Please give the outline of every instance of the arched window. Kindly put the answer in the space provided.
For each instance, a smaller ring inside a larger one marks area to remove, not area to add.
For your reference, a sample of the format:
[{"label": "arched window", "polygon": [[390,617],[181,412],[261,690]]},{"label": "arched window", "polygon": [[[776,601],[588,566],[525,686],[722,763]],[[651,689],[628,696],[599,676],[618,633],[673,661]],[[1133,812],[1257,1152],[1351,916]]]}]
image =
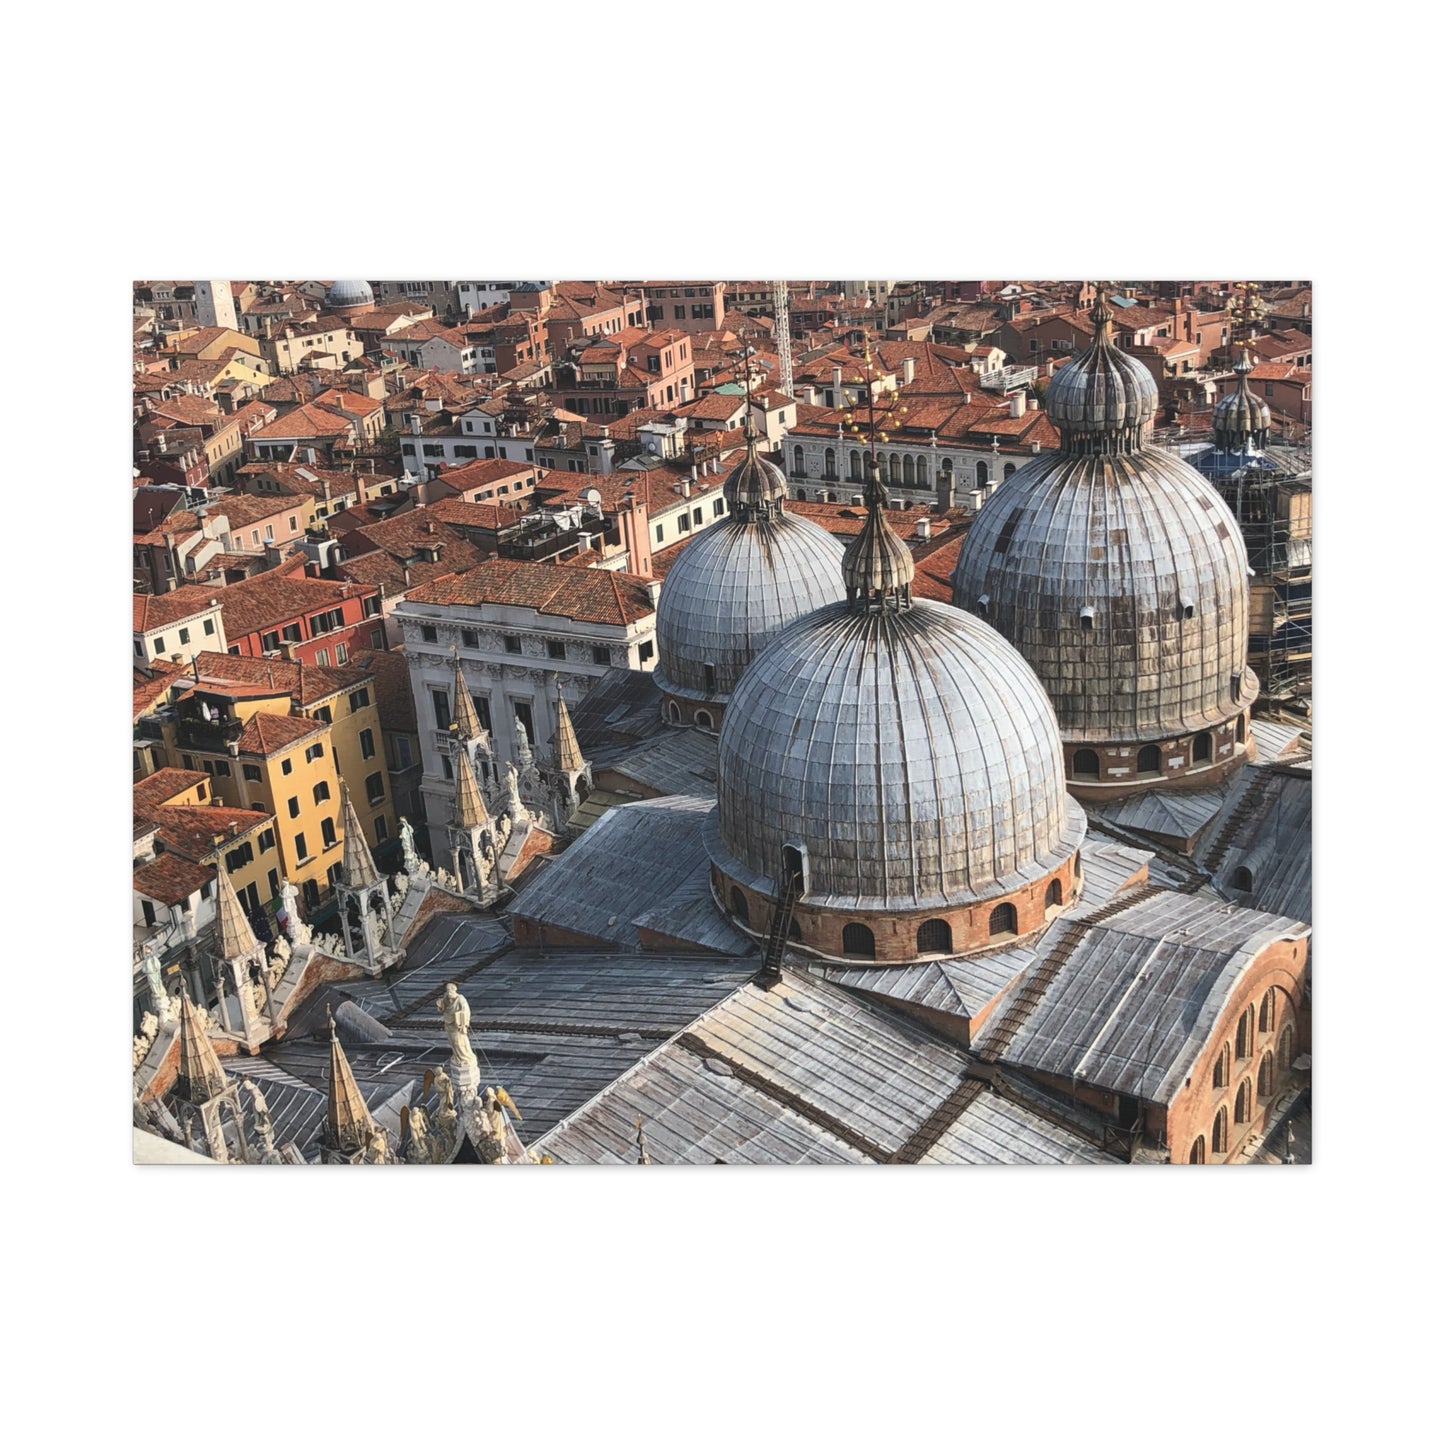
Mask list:
[{"label": "arched window", "polygon": [[680,723],[682,719],[681,711],[679,705],[675,702],[668,702],[667,711],[668,720],[673,723]]},{"label": "arched window", "polygon": [[1247,736],[1245,715],[1241,714],[1236,721],[1236,729],[1235,734],[1237,743],[1242,744],[1246,742]]},{"label": "arched window", "polygon": [[1266,1034],[1271,1032],[1275,1029],[1277,1021],[1277,990],[1272,986],[1266,992],[1260,1001],[1258,1027],[1260,1034]]},{"label": "arched window", "polygon": [[897,453],[891,453],[888,462],[888,475],[890,485],[896,486],[900,484],[902,475],[900,459]]},{"label": "arched window", "polygon": [[1241,1015],[1237,1025],[1235,1040],[1235,1057],[1242,1061],[1253,1056],[1253,1043],[1255,1010],[1253,1004]]},{"label": "arched window", "polygon": [[1275,1061],[1272,1052],[1266,1051],[1261,1055],[1258,1071],[1258,1095],[1261,1100],[1266,1100],[1275,1093],[1276,1078]]},{"label": "arched window", "polygon": [[805,488],[800,487],[797,489],[796,500],[802,502],[807,501],[807,493]]},{"label": "arched window", "polygon": [[1292,1025],[1286,1024],[1280,1033],[1277,1051],[1277,1056],[1281,1067],[1289,1068],[1293,1064],[1294,1051],[1293,1032]]},{"label": "arched window", "polygon": [[1063,903],[1063,892],[1060,880],[1055,879],[1050,882],[1047,890],[1045,903],[1047,908],[1061,907]]},{"label": "arched window", "polygon": [[805,474],[804,452],[801,445],[795,445],[793,452],[793,466],[794,474],[800,476]]},{"label": "arched window", "polygon": [[951,928],[947,921],[942,919],[931,919],[924,922],[917,931],[917,945],[919,954],[928,954],[933,953],[944,954],[952,952],[952,935]]},{"label": "arched window", "polygon": [[1233,870],[1229,886],[1244,892],[1253,892],[1253,881],[1252,870],[1245,866],[1239,866]]},{"label": "arched window", "polygon": [[921,455],[916,458],[916,470],[915,474],[916,484],[920,487],[927,487],[930,483],[927,459],[925,455]]},{"label": "arched window", "polygon": [[988,466],[986,462],[980,461],[976,464],[975,470],[976,482],[980,487],[985,485],[988,481]]},{"label": "arched window", "polygon": [[862,456],[858,450],[854,449],[849,452],[849,474],[850,480],[863,480]]},{"label": "arched window", "polygon": [[824,478],[830,480],[836,480],[838,476],[836,466],[836,454],[834,448],[830,447],[825,449],[824,460]]},{"label": "arched window", "polygon": [[1082,856],[1081,852],[1076,852],[1074,859],[1074,874],[1076,880],[1082,878]]},{"label": "arched window", "polygon": [[746,926],[749,921],[749,913],[747,900],[740,890],[735,886],[730,890],[729,901],[730,913]]},{"label": "arched window", "polygon": [[705,691],[711,695],[716,693],[716,669],[714,664],[704,664],[704,671]]},{"label": "arched window", "polygon": [[1005,463],[1003,470],[1003,477],[1005,480],[1012,476],[1016,470],[1015,464],[1011,463]]},{"label": "arched window", "polygon": [[994,908],[989,916],[989,937],[1013,934],[1017,933],[1017,910],[1011,903],[1003,903]]},{"label": "arched window", "polygon": [[954,468],[952,457],[945,457],[942,463],[940,470],[942,476],[946,477],[951,481],[953,476]]},{"label": "arched window", "polygon": [[833,491],[830,490],[825,493],[825,500],[829,503],[837,503],[837,494]]},{"label": "arched window", "polygon": [[1205,731],[1194,736],[1192,750],[1192,761],[1197,762],[1210,762],[1212,755],[1212,736]]},{"label": "arched window", "polygon": [[1100,776],[1100,762],[1097,753],[1090,749],[1080,749],[1075,751],[1072,757],[1073,774],[1077,777],[1091,777],[1096,778]]},{"label": "arched window", "polygon": [[1226,1153],[1229,1145],[1228,1111],[1227,1107],[1221,1107],[1215,1115],[1212,1134],[1212,1151],[1217,1155]]},{"label": "arched window", "polygon": [[1230,1081],[1230,1045],[1226,1042],[1214,1065],[1212,1084],[1214,1088],[1226,1088]]},{"label": "arched window", "polygon": [[915,465],[912,455],[905,454],[902,460],[903,485],[912,488],[915,484]]},{"label": "arched window", "polygon": [[1205,1138],[1201,1135],[1196,1138],[1190,1152],[1188,1164],[1205,1164],[1207,1155],[1207,1148]]},{"label": "arched window", "polygon": [[1148,745],[1140,750],[1137,757],[1136,770],[1139,775],[1158,775],[1160,768],[1160,749],[1154,745]]},{"label": "arched window", "polygon": [[1240,1084],[1236,1093],[1234,1108],[1234,1119],[1237,1124],[1247,1124],[1253,1116],[1252,1090],[1251,1079],[1245,1078]]},{"label": "arched window", "polygon": [[715,727],[711,713],[705,709],[698,709],[694,715],[694,723],[699,727],[711,731]]},{"label": "arched window", "polygon": [[854,922],[844,926],[842,938],[844,956],[850,958],[873,959],[875,955],[874,935],[868,927]]}]

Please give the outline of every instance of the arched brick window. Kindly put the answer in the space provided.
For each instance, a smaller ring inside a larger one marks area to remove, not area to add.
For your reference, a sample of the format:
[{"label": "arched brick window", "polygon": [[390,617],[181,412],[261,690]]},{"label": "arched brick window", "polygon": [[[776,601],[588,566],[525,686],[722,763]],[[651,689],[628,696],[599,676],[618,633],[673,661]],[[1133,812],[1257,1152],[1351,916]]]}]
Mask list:
[{"label": "arched brick window", "polygon": [[1292,1025],[1286,1024],[1280,1033],[1277,1051],[1277,1056],[1281,1067],[1287,1068],[1292,1065],[1294,1054],[1294,1042]]},{"label": "arched brick window", "polygon": [[1235,1057],[1242,1061],[1253,1056],[1255,1009],[1252,1003],[1245,1012],[1241,1015],[1237,1025],[1235,1039]]},{"label": "arched brick window", "polygon": [[1212,1084],[1215,1089],[1226,1087],[1230,1080],[1230,1045],[1226,1042],[1214,1065]]},{"label": "arched brick window", "polygon": [[1137,757],[1136,770],[1139,775],[1157,775],[1160,771],[1160,765],[1161,757],[1159,748],[1153,744],[1140,749]]},{"label": "arched brick window", "polygon": [[1260,1003],[1258,1027],[1260,1034],[1272,1033],[1277,1024],[1277,991],[1275,987],[1271,987],[1265,993]]},{"label": "arched brick window", "polygon": [[747,899],[737,887],[733,887],[730,892],[729,903],[731,914],[746,926],[749,921],[749,913]]},{"label": "arched brick window", "polygon": [[1015,906],[1009,903],[1003,903],[994,908],[989,916],[989,935],[993,937],[1017,933],[1017,912]]},{"label": "arched brick window", "polygon": [[673,723],[680,723],[682,719],[681,710],[676,701],[668,703],[667,710],[668,720]]},{"label": "arched brick window", "polygon": [[1244,715],[1240,715],[1236,723],[1236,730],[1235,735],[1237,743],[1243,744],[1247,741],[1246,720]]},{"label": "arched brick window", "polygon": [[1206,732],[1202,732],[1194,736],[1192,750],[1192,760],[1196,763],[1210,761],[1212,756],[1212,736]]},{"label": "arched brick window", "polygon": [[1045,903],[1047,908],[1061,907],[1063,903],[1063,892],[1060,880],[1055,879],[1050,882],[1047,890]]},{"label": "arched brick window", "polygon": [[1213,1153],[1217,1155],[1226,1153],[1229,1146],[1229,1130],[1228,1111],[1227,1107],[1221,1107],[1216,1114],[1214,1119],[1211,1145]]},{"label": "arched brick window", "polygon": [[917,931],[917,947],[919,953],[940,953],[944,954],[952,952],[953,944],[951,927],[945,919],[930,919],[923,923]]},{"label": "arched brick window", "polygon": [[694,719],[696,726],[712,732],[714,725],[712,716],[710,712],[704,709],[698,709],[694,715]]},{"label": "arched brick window", "polygon": [[1207,1148],[1205,1139],[1203,1135],[1197,1137],[1192,1146],[1188,1163],[1193,1164],[1205,1164],[1207,1156]]},{"label": "arched brick window", "polygon": [[1100,762],[1097,753],[1090,749],[1080,749],[1075,751],[1072,757],[1073,774],[1077,777],[1091,777],[1096,778],[1100,776]]},{"label": "arched brick window", "polygon": [[1245,1078],[1240,1084],[1236,1092],[1234,1107],[1234,1119],[1237,1124],[1247,1124],[1252,1117],[1253,1111],[1251,1079]]},{"label": "arched brick window", "polygon": [[843,952],[846,957],[854,958],[873,959],[875,955],[874,935],[868,927],[854,922],[844,926],[842,937]]},{"label": "arched brick window", "polygon": [[1275,1093],[1276,1081],[1275,1061],[1272,1052],[1267,1050],[1261,1055],[1258,1070],[1258,1094],[1261,1101],[1270,1098]]}]

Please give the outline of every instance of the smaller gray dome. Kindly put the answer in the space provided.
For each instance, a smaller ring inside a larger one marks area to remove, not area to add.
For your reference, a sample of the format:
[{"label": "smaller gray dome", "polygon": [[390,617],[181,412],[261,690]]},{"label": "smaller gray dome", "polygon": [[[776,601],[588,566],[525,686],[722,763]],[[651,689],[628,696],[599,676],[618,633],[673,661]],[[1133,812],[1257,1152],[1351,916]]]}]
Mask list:
[{"label": "smaller gray dome", "polygon": [[1055,374],[1045,397],[1048,417],[1060,431],[1064,451],[1081,444],[1083,449],[1093,450],[1099,438],[1125,438],[1134,445],[1142,444],[1144,430],[1151,426],[1158,406],[1158,389],[1152,376],[1142,363],[1113,344],[1109,331],[1112,312],[1100,295],[1090,315],[1095,325],[1095,338],[1089,347]]},{"label": "smaller gray dome", "polygon": [[328,291],[326,298],[326,306],[333,309],[374,305],[374,293],[369,283],[363,280],[335,280]]},{"label": "smaller gray dome", "polygon": [[744,460],[730,471],[724,482],[724,493],[728,500],[730,510],[734,513],[774,506],[787,498],[787,485],[785,475],[776,465],[757,454],[751,442]]},{"label": "smaller gray dome", "polygon": [[1238,378],[1236,390],[1222,398],[1214,407],[1213,422],[1216,445],[1223,450],[1242,451],[1248,446],[1263,447],[1267,440],[1272,417],[1267,404],[1249,389],[1247,379],[1251,366],[1247,357],[1243,356],[1234,368]]}]

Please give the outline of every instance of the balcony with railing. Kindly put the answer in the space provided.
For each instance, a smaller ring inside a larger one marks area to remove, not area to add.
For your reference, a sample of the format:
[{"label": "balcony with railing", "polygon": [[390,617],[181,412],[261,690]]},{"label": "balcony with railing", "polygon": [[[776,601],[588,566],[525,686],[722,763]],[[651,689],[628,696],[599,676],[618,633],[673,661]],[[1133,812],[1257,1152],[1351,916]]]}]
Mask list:
[{"label": "balcony with railing", "polygon": [[1037,366],[1009,366],[983,373],[980,377],[979,385],[985,390],[998,391],[1016,390],[1027,385],[1035,380],[1040,372]]}]

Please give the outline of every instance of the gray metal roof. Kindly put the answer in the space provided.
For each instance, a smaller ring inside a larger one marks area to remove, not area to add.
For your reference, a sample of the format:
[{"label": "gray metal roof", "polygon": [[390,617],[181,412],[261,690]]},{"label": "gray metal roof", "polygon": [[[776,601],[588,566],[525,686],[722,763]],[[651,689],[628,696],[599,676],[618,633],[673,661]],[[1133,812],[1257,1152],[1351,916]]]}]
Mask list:
[{"label": "gray metal roof", "polygon": [[1116,895],[1155,855],[1147,850],[1129,846],[1091,832],[1086,838],[1083,847],[1083,887],[1080,905],[1086,909],[1098,907]]},{"label": "gray metal roof", "polygon": [[713,795],[717,780],[717,735],[694,727],[669,729],[658,737],[649,740],[607,764],[607,770],[663,794]]},{"label": "gray metal roof", "polygon": [[1247,767],[1237,776],[1214,823],[1198,842],[1195,856],[1211,873],[1215,886],[1224,897],[1250,907],[1310,921],[1312,917],[1312,778],[1309,770],[1280,767]]},{"label": "gray metal roof", "polygon": [[1306,755],[1297,747],[1304,731],[1298,726],[1256,718],[1251,720],[1250,728],[1256,749],[1256,761],[1262,764],[1276,761],[1286,756],[1293,762],[1297,757],[1301,761]]},{"label": "gray metal roof", "polygon": [[[1261,948],[1277,939],[1307,936],[1308,926],[1284,917],[1237,908],[1206,895],[1188,895],[1164,891],[1143,894],[1139,903],[1083,930],[1022,1024],[1010,1029],[1007,998],[982,1026],[976,1044],[988,1056],[991,1040],[1003,1040],[1002,1060],[1012,1065],[1085,1081],[1097,1088],[1163,1103],[1175,1095],[1226,1003],[1232,986]],[[1030,988],[1031,970],[1016,987]]]},{"label": "gray metal roof", "polygon": [[927,1164],[1117,1164],[1125,1162],[1108,1154],[1084,1136],[1042,1116],[1011,1097],[985,1090],[973,1101],[919,1162]]},{"label": "gray metal roof", "polygon": [[[678,796],[641,801],[617,808],[604,815],[513,900],[509,913],[629,949],[638,946],[637,923],[665,915],[681,928],[680,916],[672,914],[673,905],[684,905],[691,934],[706,927],[708,941],[699,946],[720,946],[727,952],[741,952],[748,942],[728,925],[725,930],[698,916],[698,878],[707,879],[708,862],[699,827],[714,806],[710,798]],[[646,925],[665,933],[653,921]]]},{"label": "gray metal roof", "polygon": [[1132,829],[1183,845],[1193,838],[1218,815],[1224,796],[1224,788],[1220,786],[1208,789],[1184,792],[1168,789],[1142,792],[1106,802],[1090,804],[1089,815],[1121,827]]},{"label": "gray metal roof", "polygon": [[[1029,661],[1053,703],[1062,735],[1068,742],[1147,741],[1194,732],[1235,717],[1257,693],[1258,683],[1248,669],[1248,561],[1238,525],[1222,497],[1198,471],[1162,448],[1147,447],[1122,455],[1045,454],[1003,482],[973,522],[954,572],[953,602],[993,624]],[[1236,702],[1231,677],[1243,674],[1241,698]]]},{"label": "gray metal roof", "polygon": [[989,627],[944,604],[918,600],[908,610],[859,614],[840,602],[786,628],[758,657],[733,694],[719,737],[718,829],[708,848],[724,872],[766,893],[772,893],[784,844],[802,844],[808,852],[808,903],[845,908],[927,908],[953,906],[994,897],[1040,877],[1067,860],[1085,833],[1083,811],[1066,795],[1058,731],[1047,699],[1022,658]]},{"label": "gray metal roof", "polygon": [[628,752],[642,739],[664,731],[668,727],[662,716],[661,700],[650,673],[627,668],[612,668],[600,676],[581,701],[568,707],[583,756],[597,769],[612,759]]},{"label": "gray metal roof", "polygon": [[[746,522],[740,514],[712,527],[688,544],[666,575],[657,607],[658,662],[654,677],[657,685],[673,692],[726,700],[752,658],[790,622],[843,597],[842,543],[816,524],[783,511]],[[706,666],[715,668],[713,686],[707,686]]]}]

